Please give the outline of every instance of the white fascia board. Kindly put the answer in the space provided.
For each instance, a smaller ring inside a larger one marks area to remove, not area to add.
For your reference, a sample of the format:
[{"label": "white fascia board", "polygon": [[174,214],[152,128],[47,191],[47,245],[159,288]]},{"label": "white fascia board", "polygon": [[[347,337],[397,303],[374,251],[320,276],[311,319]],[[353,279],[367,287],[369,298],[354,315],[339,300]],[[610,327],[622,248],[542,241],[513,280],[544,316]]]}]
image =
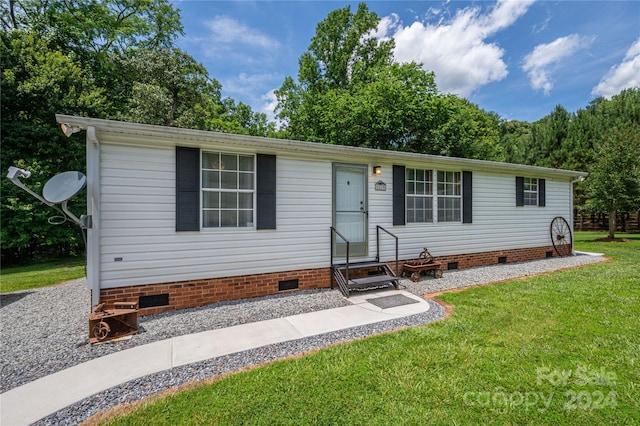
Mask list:
[{"label": "white fascia board", "polygon": [[440,167],[450,169],[467,169],[473,171],[486,171],[525,175],[533,177],[550,177],[576,179],[587,176],[586,172],[480,160],[396,151],[391,151],[312,142],[308,142],[233,134],[173,127],[143,124],[56,114],[57,122],[75,126],[85,129],[90,126],[94,126],[99,134],[112,136],[128,145],[172,146],[178,145],[205,148],[209,145],[217,147],[222,145],[265,153],[281,154],[294,152],[301,156],[334,160],[338,161],[360,159],[365,161],[391,163],[395,162],[420,167],[421,164],[428,163],[430,167]]}]

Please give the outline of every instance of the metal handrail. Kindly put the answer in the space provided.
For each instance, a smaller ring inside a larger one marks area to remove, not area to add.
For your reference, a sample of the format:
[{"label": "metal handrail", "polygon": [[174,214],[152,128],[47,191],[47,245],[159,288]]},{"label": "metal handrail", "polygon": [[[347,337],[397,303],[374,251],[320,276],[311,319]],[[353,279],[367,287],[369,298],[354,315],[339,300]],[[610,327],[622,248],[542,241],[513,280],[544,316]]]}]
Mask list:
[{"label": "metal handrail", "polygon": [[398,241],[398,237],[381,226],[376,224],[376,246],[377,252],[376,257],[376,261],[380,263],[380,235],[379,231],[381,230],[383,231],[395,239],[395,260],[396,266],[395,270],[396,276],[399,276],[399,262],[398,258],[399,254]]},{"label": "metal handrail", "polygon": [[[334,240],[334,233],[342,239],[346,244],[346,256],[345,273],[345,277],[347,284],[349,281],[349,260],[350,242],[335,228],[332,225],[330,228],[331,240],[331,244],[330,251],[331,249],[330,258],[331,267],[333,268],[334,264],[333,260]],[[331,287],[333,290],[333,279],[331,282]]]}]

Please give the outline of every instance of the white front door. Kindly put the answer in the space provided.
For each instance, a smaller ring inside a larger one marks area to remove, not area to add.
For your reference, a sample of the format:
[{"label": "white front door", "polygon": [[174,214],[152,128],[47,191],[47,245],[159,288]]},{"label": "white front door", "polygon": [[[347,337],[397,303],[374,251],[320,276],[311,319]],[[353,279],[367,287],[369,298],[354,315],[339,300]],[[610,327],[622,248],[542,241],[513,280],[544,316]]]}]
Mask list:
[{"label": "white front door", "polygon": [[[333,183],[334,226],[350,243],[350,256],[366,256],[368,252],[368,234],[367,230],[368,224],[367,189],[367,173],[368,167],[364,165],[334,164]],[[346,245],[341,238],[337,237],[334,252],[337,256],[344,256],[346,252]]]}]

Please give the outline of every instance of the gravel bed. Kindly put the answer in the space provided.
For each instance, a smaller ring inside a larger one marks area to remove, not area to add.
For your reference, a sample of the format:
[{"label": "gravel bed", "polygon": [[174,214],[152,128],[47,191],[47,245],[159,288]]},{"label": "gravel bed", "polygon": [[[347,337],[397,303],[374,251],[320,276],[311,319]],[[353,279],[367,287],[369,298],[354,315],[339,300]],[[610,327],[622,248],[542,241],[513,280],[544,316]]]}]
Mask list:
[{"label": "gravel bed", "polygon": [[[95,345],[88,345],[87,315],[90,307],[89,293],[85,288],[85,279],[80,279],[62,285],[0,296],[0,392],[6,391],[44,376],[95,358],[136,346],[180,335],[337,307],[351,305],[337,290],[313,290],[232,302],[224,302],[202,307],[148,316],[139,318],[139,333],[129,340]],[[429,323],[444,317],[444,309],[435,302],[427,301],[432,307],[426,313],[259,348],[184,366],[135,380],[93,396],[41,420],[38,424],[76,424],[96,413],[123,403],[136,401],[157,392],[196,380],[200,380],[253,365],[325,347],[329,345],[399,328]],[[401,280],[401,286],[416,295],[420,295],[525,276],[602,261],[600,256],[579,255],[574,257],[550,259],[447,271],[441,279],[424,278],[418,284],[406,279]]]},{"label": "gravel bed", "polygon": [[0,308],[0,393],[50,374],[99,357],[130,348],[181,335],[332,308],[351,305],[338,291],[324,289],[277,295],[254,299],[218,303],[206,306],[140,317],[138,321],[139,333],[128,340],[90,345],[88,337],[88,314],[90,310],[90,292],[85,289],[85,279],[80,279],[62,285],[26,292],[1,295]]}]

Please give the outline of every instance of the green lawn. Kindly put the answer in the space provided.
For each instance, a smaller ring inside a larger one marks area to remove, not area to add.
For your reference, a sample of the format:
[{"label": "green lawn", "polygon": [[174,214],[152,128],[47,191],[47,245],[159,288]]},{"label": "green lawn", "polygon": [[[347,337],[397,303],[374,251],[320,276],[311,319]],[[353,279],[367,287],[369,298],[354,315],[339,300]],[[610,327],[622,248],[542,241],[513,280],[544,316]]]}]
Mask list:
[{"label": "green lawn", "polygon": [[615,261],[566,271],[446,294],[440,298],[455,307],[452,316],[444,321],[335,346],[301,358],[276,362],[149,403],[144,403],[131,413],[111,419],[113,425],[234,424],[269,425],[414,425],[433,424],[450,425],[507,424],[556,425],[560,424],[593,425],[635,424],[640,416],[640,236],[624,235],[634,241],[626,243],[596,243],[591,240],[606,234],[580,233],[577,237],[578,250],[603,252]]},{"label": "green lawn", "polygon": [[79,278],[85,276],[85,261],[84,256],[75,258],[31,264],[33,265],[3,268],[0,272],[0,293],[5,293],[49,286],[55,284]]}]

